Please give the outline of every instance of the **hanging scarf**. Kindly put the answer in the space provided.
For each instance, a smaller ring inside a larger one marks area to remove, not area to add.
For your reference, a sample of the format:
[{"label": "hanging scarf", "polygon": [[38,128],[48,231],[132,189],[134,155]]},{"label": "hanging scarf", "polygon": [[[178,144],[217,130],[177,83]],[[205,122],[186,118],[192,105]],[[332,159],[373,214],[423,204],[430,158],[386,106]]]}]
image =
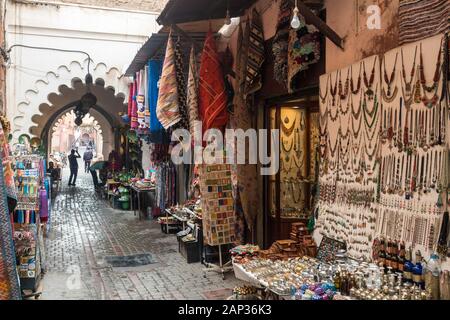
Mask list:
[{"label": "hanging scarf", "polygon": [[164,63],[159,88],[159,94],[157,106],[157,117],[165,129],[169,128],[181,121],[178,86],[177,85],[177,81],[174,46],[171,35],[169,35]]},{"label": "hanging scarf", "polygon": [[149,128],[151,133],[156,133],[164,129],[157,116],[157,107],[159,90],[159,86],[158,84],[160,80],[162,69],[162,61],[156,60],[152,60],[148,62],[148,96],[147,100],[149,104]]},{"label": "hanging scarf", "polygon": [[400,45],[417,41],[450,31],[450,0],[400,0],[398,12],[399,20],[398,24],[399,28],[399,41]]},{"label": "hanging scarf", "polygon": [[210,29],[205,42],[201,60],[199,90],[199,110],[203,123],[203,131],[213,128],[223,129],[228,120],[228,115],[226,111],[227,98],[226,96],[223,75],[217,52],[214,37]]},{"label": "hanging scarf", "polygon": [[149,72],[149,65],[147,64],[144,68],[144,72],[145,76],[144,85],[145,90],[144,91],[145,103],[145,107],[144,118],[145,128],[147,132],[150,130],[150,102],[149,100],[150,96],[150,92],[149,83],[150,85],[149,76],[150,76]]},{"label": "hanging scarf", "polygon": [[139,88],[137,98],[137,106],[138,126],[139,132],[144,133],[144,132],[146,128],[145,121],[145,109],[146,111],[145,104],[146,104],[145,93],[146,89],[145,88],[147,84],[147,80],[145,74],[145,70],[140,70],[137,76],[139,80],[138,79]]},{"label": "hanging scarf", "polygon": [[177,128],[189,129],[188,110],[187,112],[186,82],[184,72],[184,63],[183,56],[181,48],[181,43],[180,38],[178,38],[175,47],[175,58],[176,74],[179,97],[180,114],[181,118],[180,122],[177,124]]},{"label": "hanging scarf", "polygon": [[253,94],[262,88],[262,65],[265,59],[264,38],[263,27],[261,17],[257,11],[253,8],[252,18],[249,25],[248,40],[246,39],[248,43],[248,48],[246,68],[245,87],[244,98],[246,99],[248,95]]},{"label": "hanging scarf", "polygon": [[133,102],[134,86],[134,82],[129,84],[129,89],[128,106],[128,112],[127,110],[128,119],[131,119],[132,107]]},{"label": "hanging scarf", "polygon": [[274,59],[274,77],[281,85],[286,85],[288,76],[288,58],[289,36],[291,14],[292,12],[291,8],[291,4],[287,1],[283,0],[280,6],[280,12],[278,17],[277,30],[276,34],[273,41],[273,48],[272,48]]},{"label": "hanging scarf", "polygon": [[195,127],[195,122],[199,121],[198,100],[198,69],[195,51],[194,46],[192,46],[190,55],[189,70],[188,80],[187,99],[187,104],[189,112],[189,123],[190,123],[189,127],[192,137],[195,137],[199,129]]},{"label": "hanging scarf", "polygon": [[0,156],[2,160],[3,168],[3,172],[6,191],[8,203],[9,212],[13,212],[16,206],[17,202],[17,194],[16,187],[14,179],[14,173],[11,162],[10,158],[10,154],[9,145],[7,137],[7,132],[4,131],[2,123],[0,126]]},{"label": "hanging scarf", "polygon": [[11,221],[11,215],[8,209],[7,198],[4,180],[3,167],[0,163],[0,300],[17,300],[21,299],[20,287],[18,282],[18,278],[16,264],[16,258],[14,250],[12,226]]},{"label": "hanging scarf", "polygon": [[293,85],[294,78],[301,72],[307,70],[311,64],[319,63],[320,57],[320,32],[312,25],[307,25],[304,20],[303,16],[299,16],[301,22],[301,26],[298,30],[290,29],[288,53],[288,91],[291,92],[294,90]]},{"label": "hanging scarf", "polygon": [[[252,192],[257,184],[257,165],[242,164],[232,166],[235,206],[235,210],[238,223],[236,229],[237,235],[241,234],[242,226],[240,219],[242,214],[245,218],[247,227],[252,230],[254,226],[258,212],[259,198],[257,192]],[[233,129],[241,129],[245,131],[253,127],[251,120],[252,119],[251,112],[247,107],[243,97],[243,92],[237,92],[234,97],[234,112],[231,117],[229,126]],[[237,77],[237,83],[241,83],[242,78],[245,78],[245,68],[246,52],[243,43],[244,39],[242,27],[240,25],[239,30],[237,48],[238,46],[236,71]]]},{"label": "hanging scarf", "polygon": [[138,123],[137,104],[137,99],[138,85],[138,81],[136,78],[133,84],[133,99],[131,109],[131,118],[130,116],[131,122],[131,128],[133,129],[137,129],[138,127]]}]

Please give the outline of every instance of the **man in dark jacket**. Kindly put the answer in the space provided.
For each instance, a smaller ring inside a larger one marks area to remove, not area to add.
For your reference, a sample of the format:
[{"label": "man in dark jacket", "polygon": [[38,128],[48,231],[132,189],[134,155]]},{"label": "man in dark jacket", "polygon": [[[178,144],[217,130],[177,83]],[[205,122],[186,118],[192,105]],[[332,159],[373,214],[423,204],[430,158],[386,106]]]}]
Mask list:
[{"label": "man in dark jacket", "polygon": [[72,149],[71,152],[71,153],[68,157],[70,169],[70,173],[69,186],[75,186],[78,172],[78,159],[81,158],[81,157],[78,152],[78,151]]},{"label": "man in dark jacket", "polygon": [[89,173],[90,165],[91,167],[91,162],[93,158],[93,153],[91,149],[89,147],[85,153],[84,152],[83,159],[85,163],[85,173]]}]

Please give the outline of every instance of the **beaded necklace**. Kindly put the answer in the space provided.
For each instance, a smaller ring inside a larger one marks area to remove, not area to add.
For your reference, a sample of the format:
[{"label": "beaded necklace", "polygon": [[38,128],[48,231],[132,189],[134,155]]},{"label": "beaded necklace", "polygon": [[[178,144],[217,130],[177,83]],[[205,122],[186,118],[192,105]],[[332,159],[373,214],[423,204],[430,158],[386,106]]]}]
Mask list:
[{"label": "beaded necklace", "polygon": [[323,105],[324,104],[326,103],[326,98],[328,97],[329,89],[330,74],[327,78],[327,82],[326,86],[325,95],[322,94],[321,88],[319,88],[319,94]]},{"label": "beaded necklace", "polygon": [[337,72],[336,75],[336,79],[334,87],[332,83],[330,83],[330,91],[332,98],[332,105],[335,106],[336,101],[336,97],[338,86],[338,80],[339,72]]},{"label": "beaded necklace", "polygon": [[341,100],[345,100],[347,98],[349,91],[350,70],[350,69],[348,69],[347,73],[347,77],[345,82],[345,86],[344,91],[342,87],[341,71],[339,71],[339,96]]},{"label": "beaded necklace", "polygon": [[[423,59],[422,48],[422,44],[420,44],[420,68],[419,66],[420,74],[420,83],[422,87],[423,91],[423,95],[421,99],[423,103],[427,108],[431,109],[436,105],[439,100],[438,93],[439,83],[441,75],[442,39],[441,41],[436,66],[435,73],[433,78],[433,82],[432,86],[427,86],[427,83],[425,75]],[[429,99],[427,95],[427,91],[429,93],[433,93],[433,96]]]},{"label": "beaded necklace", "polygon": [[282,121],[281,120],[282,130],[283,132],[286,137],[290,137],[294,131],[296,123],[297,118],[295,118],[291,127],[289,128],[286,127],[285,123],[287,124],[289,123],[289,119],[287,117],[284,122]]},{"label": "beaded necklace", "polygon": [[369,100],[372,100],[374,96],[375,93],[372,88],[375,78],[375,68],[378,57],[375,57],[374,62],[371,73],[370,79],[368,79],[366,69],[365,63],[363,60],[363,73],[364,83],[366,87],[366,92],[365,92],[368,97]]},{"label": "beaded necklace", "polygon": [[391,87],[394,81],[396,73],[396,68],[398,56],[398,52],[397,52],[395,60],[393,69],[389,78],[386,67],[386,59],[384,59],[384,81],[386,82],[387,86],[387,93],[384,87],[383,85],[382,88],[382,96],[385,102],[390,103],[394,101],[397,95],[398,91],[398,87],[396,85],[391,95]]},{"label": "beaded necklace", "polygon": [[[353,82],[353,77],[351,77],[350,81],[351,89],[352,94],[356,95],[360,90],[362,81],[361,75],[362,67],[362,63],[360,63],[359,73],[357,82],[356,89]],[[353,75],[353,65],[351,68],[352,75]]]},{"label": "beaded necklace", "polygon": [[403,49],[401,49],[402,61],[402,76],[404,87],[402,84],[402,93],[405,105],[407,109],[410,109],[414,97],[412,84],[414,80],[414,76],[416,68],[416,64],[417,52],[418,48],[416,45],[415,50],[414,59],[412,67],[410,74],[410,81],[407,80],[406,72],[405,67]]},{"label": "beaded necklace", "polygon": [[[366,126],[370,128],[371,129],[374,125],[378,117],[377,115],[378,107],[378,102],[376,101],[374,108],[372,111],[373,112],[368,112],[367,107],[365,101],[363,104],[363,111],[364,119]],[[369,123],[368,116],[372,118],[371,121],[371,123]]]}]

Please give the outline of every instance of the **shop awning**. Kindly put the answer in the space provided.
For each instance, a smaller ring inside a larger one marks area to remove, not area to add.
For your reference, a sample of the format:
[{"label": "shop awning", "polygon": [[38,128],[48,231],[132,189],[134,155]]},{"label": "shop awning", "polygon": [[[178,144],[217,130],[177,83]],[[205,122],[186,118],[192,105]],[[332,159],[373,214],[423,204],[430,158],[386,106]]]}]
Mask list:
[{"label": "shop awning", "polygon": [[157,20],[160,25],[169,25],[188,22],[215,19],[224,19],[226,16],[227,9],[229,9],[231,17],[241,17],[249,7],[257,1],[255,0],[188,0],[190,1],[182,0],[169,0],[166,6],[160,15]]},{"label": "shop awning", "polygon": [[[144,44],[140,49],[131,63],[125,72],[125,76],[134,76],[138,71],[142,70],[149,60],[155,59],[156,60],[164,58],[169,33],[165,32],[163,33],[158,33],[152,34],[148,40]],[[192,45],[189,40],[184,37],[180,37],[185,57],[189,57],[190,51]],[[204,42],[207,33],[189,33],[190,38],[200,44]]]}]

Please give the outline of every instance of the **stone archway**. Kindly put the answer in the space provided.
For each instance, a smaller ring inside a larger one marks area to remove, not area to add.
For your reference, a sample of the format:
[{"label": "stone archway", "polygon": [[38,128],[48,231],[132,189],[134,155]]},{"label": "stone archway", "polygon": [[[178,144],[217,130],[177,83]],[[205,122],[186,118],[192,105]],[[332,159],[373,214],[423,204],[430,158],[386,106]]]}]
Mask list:
[{"label": "stone archway", "polygon": [[[14,108],[8,108],[9,117],[12,121],[13,141],[17,141],[19,135],[26,133],[42,138],[45,128],[49,131],[47,123],[55,120],[53,116],[69,109],[86,93],[86,87],[81,79],[85,78],[87,71],[87,59],[82,63],[74,61],[67,65],[60,66],[56,72],[48,72],[45,78],[35,81],[34,88],[25,91],[25,99]],[[92,93],[96,95],[98,100],[96,111],[102,114],[114,131],[122,124],[119,114],[127,109],[125,103],[128,93],[128,81],[117,68],[109,68],[103,63],[99,63],[90,68],[95,83],[91,88]]]}]

